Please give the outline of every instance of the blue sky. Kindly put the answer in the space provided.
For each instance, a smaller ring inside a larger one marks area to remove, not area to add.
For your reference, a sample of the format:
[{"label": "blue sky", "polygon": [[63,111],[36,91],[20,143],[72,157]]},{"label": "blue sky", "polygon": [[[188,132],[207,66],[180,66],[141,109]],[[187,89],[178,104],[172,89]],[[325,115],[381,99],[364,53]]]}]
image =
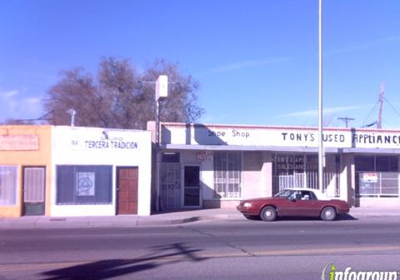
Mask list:
[{"label": "blue sky", "polygon": [[[59,71],[81,66],[95,74],[101,57],[116,56],[129,59],[139,69],[158,58],[163,58],[170,62],[179,62],[182,72],[192,75],[201,85],[198,95],[200,104],[206,111],[199,123],[267,125],[318,126],[318,0],[236,0],[226,1],[202,0],[0,0],[0,121],[10,118],[26,119],[39,117],[44,114],[40,104],[45,92],[59,79]],[[378,120],[378,98],[383,82],[386,100],[383,105],[382,126],[389,129],[400,128],[400,0],[323,0],[323,75],[324,89],[323,93],[324,123],[330,126],[344,127],[345,123],[337,118],[354,118],[348,126],[359,127]]]}]

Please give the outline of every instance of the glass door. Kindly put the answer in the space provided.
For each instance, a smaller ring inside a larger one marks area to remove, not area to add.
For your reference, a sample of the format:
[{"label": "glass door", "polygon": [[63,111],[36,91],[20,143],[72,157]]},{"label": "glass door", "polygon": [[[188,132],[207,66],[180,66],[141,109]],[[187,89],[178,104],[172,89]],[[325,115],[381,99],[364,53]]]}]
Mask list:
[{"label": "glass door", "polygon": [[184,166],[184,191],[183,195],[184,205],[186,207],[200,207],[201,205],[200,188],[200,167],[198,166]]}]

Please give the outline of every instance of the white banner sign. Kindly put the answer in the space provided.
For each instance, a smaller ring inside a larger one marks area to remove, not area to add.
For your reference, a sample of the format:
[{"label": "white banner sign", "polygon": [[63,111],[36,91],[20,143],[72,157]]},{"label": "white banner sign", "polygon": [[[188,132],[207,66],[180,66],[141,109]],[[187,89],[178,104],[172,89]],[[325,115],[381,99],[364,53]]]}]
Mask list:
[{"label": "white banner sign", "polygon": [[[210,126],[200,125],[184,126],[163,124],[162,137],[163,144],[211,145],[232,145],[255,146],[273,146],[296,147],[318,147],[318,130],[310,128],[292,128],[270,127],[220,126]],[[357,130],[341,129],[334,129],[330,128],[323,131],[323,137],[324,147],[343,148],[400,148],[400,131]]]},{"label": "white banner sign", "polygon": [[68,129],[63,127],[56,129],[56,149],[65,149],[85,151],[134,151],[139,149],[139,143],[137,134],[127,131],[122,131],[112,130],[108,131],[99,129],[89,128],[91,129],[79,128],[72,128]]}]

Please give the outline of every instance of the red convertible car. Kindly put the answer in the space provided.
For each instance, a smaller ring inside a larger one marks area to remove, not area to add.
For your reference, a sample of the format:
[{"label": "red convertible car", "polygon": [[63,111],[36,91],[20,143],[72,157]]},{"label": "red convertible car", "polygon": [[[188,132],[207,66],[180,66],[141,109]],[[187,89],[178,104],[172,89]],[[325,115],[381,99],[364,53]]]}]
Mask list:
[{"label": "red convertible car", "polygon": [[237,208],[246,218],[259,217],[265,221],[273,221],[278,217],[288,216],[295,217],[319,217],[323,220],[328,221],[332,221],[336,219],[337,215],[349,213],[349,205],[344,201],[336,199],[329,199],[317,190],[311,189],[285,189],[277,193],[274,197],[266,198],[255,198],[241,201]]}]

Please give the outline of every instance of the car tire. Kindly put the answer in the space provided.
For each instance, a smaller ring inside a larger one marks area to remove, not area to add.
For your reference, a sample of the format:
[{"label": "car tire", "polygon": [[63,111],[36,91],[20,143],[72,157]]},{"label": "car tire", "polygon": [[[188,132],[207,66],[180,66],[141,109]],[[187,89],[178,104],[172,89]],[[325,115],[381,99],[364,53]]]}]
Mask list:
[{"label": "car tire", "polygon": [[334,207],[325,207],[322,211],[320,217],[321,215],[321,219],[325,221],[331,221],[335,220],[337,215],[336,210]]},{"label": "car tire", "polygon": [[260,216],[263,221],[274,221],[276,218],[277,214],[275,208],[271,206],[265,206],[261,211]]}]

